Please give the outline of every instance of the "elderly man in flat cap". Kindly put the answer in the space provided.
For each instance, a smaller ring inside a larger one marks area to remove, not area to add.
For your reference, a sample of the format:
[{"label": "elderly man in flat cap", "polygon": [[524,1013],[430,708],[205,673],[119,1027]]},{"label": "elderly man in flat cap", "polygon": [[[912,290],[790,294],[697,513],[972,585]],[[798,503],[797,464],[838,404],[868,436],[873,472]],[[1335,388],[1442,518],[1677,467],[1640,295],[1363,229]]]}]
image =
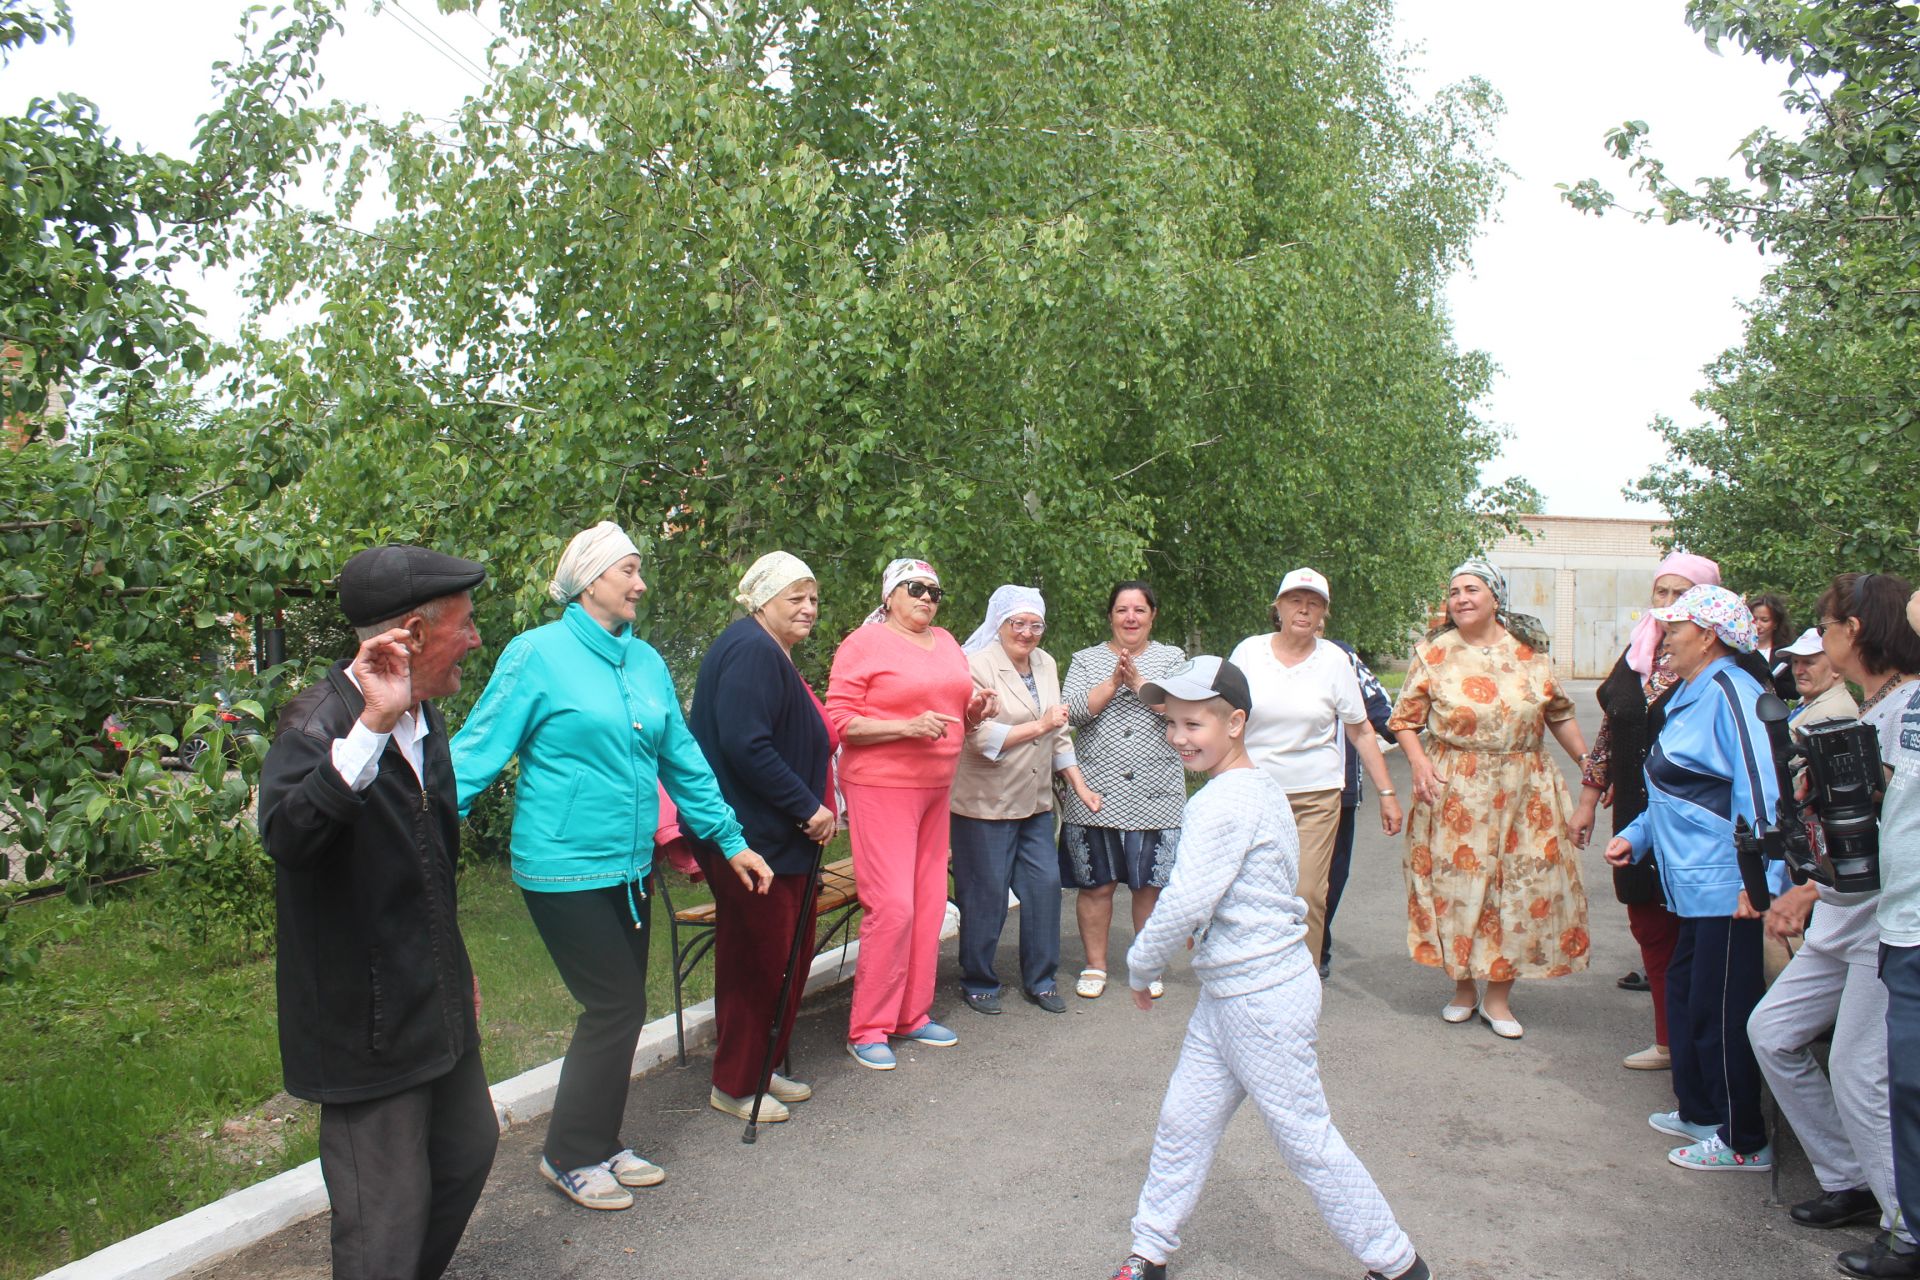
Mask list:
[{"label": "elderly man in flat cap", "polygon": [[478,1047],[478,989],[456,921],[457,806],[445,724],[432,701],[458,691],[463,657],[480,646],[469,593],[485,576],[481,565],[418,547],[388,544],[353,555],[338,576],[339,602],[362,642],[357,653],[284,706],[264,768],[259,807],[262,840],[277,869],[279,1031],[287,1092],[320,1104],[320,1161],[332,1204],[333,1275],[340,1280],[430,1280],[445,1271],[484,1186],[499,1136]]}]

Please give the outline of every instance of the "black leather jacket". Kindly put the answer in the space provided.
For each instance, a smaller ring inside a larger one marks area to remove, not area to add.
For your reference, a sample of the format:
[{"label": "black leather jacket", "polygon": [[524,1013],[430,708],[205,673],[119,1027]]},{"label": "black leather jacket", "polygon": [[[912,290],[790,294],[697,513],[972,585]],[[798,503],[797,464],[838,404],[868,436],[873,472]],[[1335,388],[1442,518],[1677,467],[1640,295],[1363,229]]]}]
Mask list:
[{"label": "black leather jacket", "polygon": [[424,788],[398,746],[389,741],[370,786],[353,793],[331,764],[331,744],[348,733],[365,705],[342,663],[283,707],[263,771],[258,821],[266,851],[276,862],[279,1030],[286,1090],[298,1098],[340,1104],[387,1096],[441,1076],[478,1043],[472,971],[457,924],[455,878],[458,832],[455,786],[444,723],[430,703],[420,704],[431,731],[424,742]]}]

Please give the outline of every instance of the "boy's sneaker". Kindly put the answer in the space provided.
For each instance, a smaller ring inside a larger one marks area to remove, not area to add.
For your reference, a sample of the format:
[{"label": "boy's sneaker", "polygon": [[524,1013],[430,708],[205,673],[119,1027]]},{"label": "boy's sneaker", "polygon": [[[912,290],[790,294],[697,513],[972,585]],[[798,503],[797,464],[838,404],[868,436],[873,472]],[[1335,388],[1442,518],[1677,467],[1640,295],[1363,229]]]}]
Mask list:
[{"label": "boy's sneaker", "polygon": [[1152,1262],[1136,1253],[1128,1257],[1112,1275],[1111,1280],[1166,1280],[1167,1269],[1165,1264]]},{"label": "boy's sneaker", "polygon": [[929,1020],[912,1032],[896,1037],[930,1047],[950,1047],[958,1043],[958,1035],[950,1029],[935,1021]]},{"label": "boy's sneaker", "polygon": [[605,1166],[621,1186],[631,1188],[644,1188],[658,1185],[665,1181],[666,1175],[664,1169],[640,1157],[630,1148],[622,1151],[605,1162]]},{"label": "boy's sneaker", "polygon": [[847,1046],[848,1052],[862,1065],[873,1070],[894,1070],[897,1065],[896,1057],[890,1048],[884,1043],[857,1043],[849,1042]]},{"label": "boy's sneaker", "polygon": [[1656,1131],[1697,1142],[1701,1142],[1718,1135],[1718,1125],[1694,1124],[1683,1119],[1678,1110],[1667,1112],[1655,1113],[1649,1116],[1648,1123]]},{"label": "boy's sneaker", "polygon": [[1671,1163],[1681,1168],[1708,1171],[1731,1171],[1770,1172],[1773,1168],[1773,1153],[1770,1143],[1753,1154],[1743,1155],[1732,1150],[1716,1134],[1697,1143],[1672,1150],[1668,1158]]},{"label": "boy's sneaker", "polygon": [[1397,1275],[1389,1277],[1385,1273],[1375,1270],[1369,1270],[1363,1280],[1432,1280],[1432,1273],[1430,1268],[1417,1254],[1412,1264]]},{"label": "boy's sneaker", "polygon": [[620,1210],[632,1207],[633,1197],[630,1191],[622,1187],[606,1164],[597,1164],[566,1172],[559,1171],[550,1161],[543,1157],[540,1168],[542,1176],[564,1194],[581,1206],[598,1210]]}]

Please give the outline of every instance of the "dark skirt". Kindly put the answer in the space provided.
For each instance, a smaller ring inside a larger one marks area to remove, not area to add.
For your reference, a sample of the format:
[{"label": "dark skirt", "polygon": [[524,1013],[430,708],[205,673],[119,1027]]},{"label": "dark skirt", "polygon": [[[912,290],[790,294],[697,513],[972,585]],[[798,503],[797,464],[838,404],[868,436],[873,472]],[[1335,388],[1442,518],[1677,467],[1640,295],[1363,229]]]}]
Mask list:
[{"label": "dark skirt", "polygon": [[1096,888],[1122,881],[1131,889],[1164,888],[1171,876],[1181,828],[1135,831],[1062,824],[1058,845],[1062,887],[1069,889]]}]

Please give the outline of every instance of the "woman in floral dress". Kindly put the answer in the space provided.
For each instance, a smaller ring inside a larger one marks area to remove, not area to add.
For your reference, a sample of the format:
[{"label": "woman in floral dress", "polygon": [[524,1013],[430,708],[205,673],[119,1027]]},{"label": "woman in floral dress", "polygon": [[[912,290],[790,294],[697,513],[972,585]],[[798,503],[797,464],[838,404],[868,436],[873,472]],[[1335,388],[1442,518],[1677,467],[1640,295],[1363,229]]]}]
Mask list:
[{"label": "woman in floral dress", "polygon": [[1499,1036],[1516,1040],[1523,1032],[1510,1007],[1511,986],[1518,977],[1558,977],[1588,966],[1587,904],[1576,859],[1592,828],[1572,826],[1574,810],[1567,785],[1547,754],[1543,740],[1549,731],[1576,762],[1586,753],[1573,706],[1553,674],[1537,622],[1508,612],[1506,580],[1494,566],[1475,559],[1455,570],[1448,590],[1448,623],[1417,648],[1390,724],[1412,769],[1415,804],[1408,821],[1409,946],[1414,961],[1444,969],[1457,986],[1441,1017],[1451,1023],[1465,1023],[1477,1013]]}]

